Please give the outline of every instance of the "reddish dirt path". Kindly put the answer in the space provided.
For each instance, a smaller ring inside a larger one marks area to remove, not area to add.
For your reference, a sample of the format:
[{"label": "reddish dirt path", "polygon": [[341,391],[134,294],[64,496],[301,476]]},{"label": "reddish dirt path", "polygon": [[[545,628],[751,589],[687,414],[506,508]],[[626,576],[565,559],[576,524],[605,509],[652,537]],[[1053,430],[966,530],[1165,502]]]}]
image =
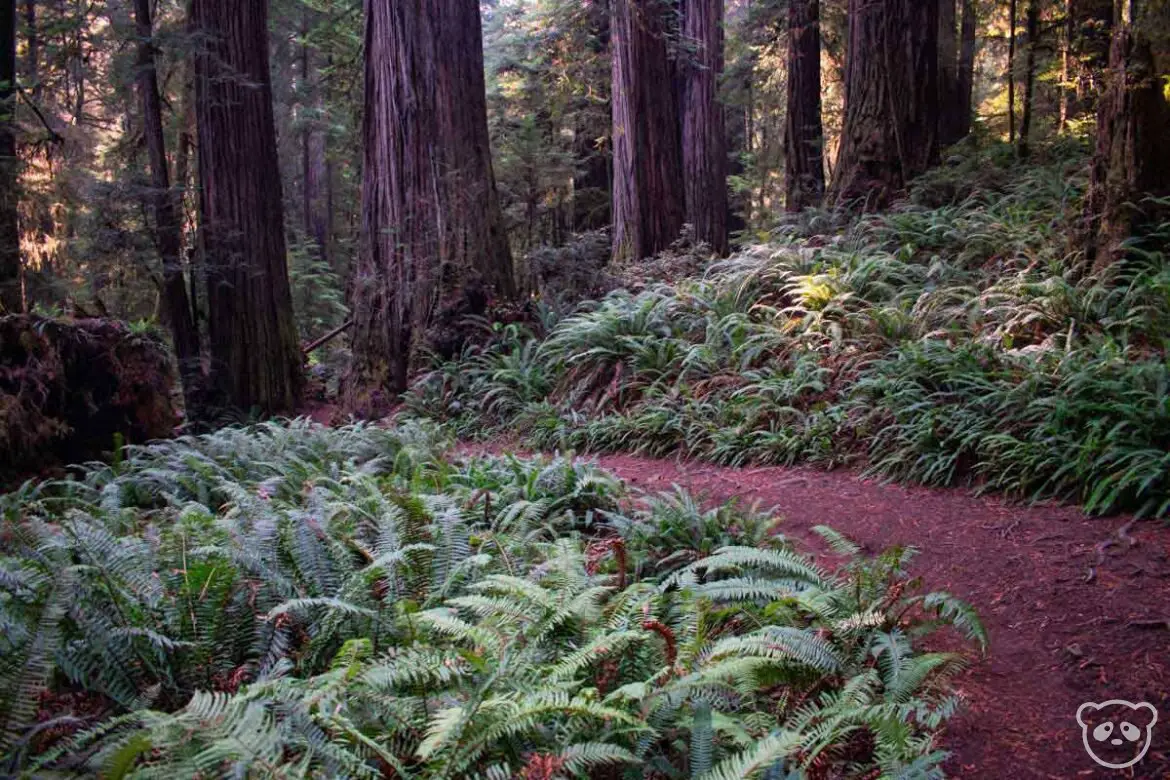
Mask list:
[{"label": "reddish dirt path", "polygon": [[[633,488],[652,493],[669,490],[675,484],[715,502],[733,498],[777,508],[787,535],[808,540],[808,528],[823,523],[847,534],[874,552],[894,544],[914,545],[922,551],[912,567],[932,590],[948,590],[975,605],[991,637],[990,652],[958,680],[968,704],[949,728],[944,742],[953,755],[947,769],[950,776],[1010,780],[1018,778],[1170,777],[1170,629],[1170,528],[1155,522],[1137,523],[1130,532],[1134,547],[1120,541],[1109,549],[1090,583],[1085,576],[1099,557],[1096,548],[1129,518],[1088,518],[1074,507],[1022,507],[956,490],[936,490],[863,481],[851,473],[776,468],[724,469],[689,462],[659,461],[620,455],[599,457],[599,462]],[[1098,768],[1085,752],[1075,714],[1082,702],[1113,699],[1150,702],[1160,711],[1151,749],[1142,763],[1125,771]]]}]

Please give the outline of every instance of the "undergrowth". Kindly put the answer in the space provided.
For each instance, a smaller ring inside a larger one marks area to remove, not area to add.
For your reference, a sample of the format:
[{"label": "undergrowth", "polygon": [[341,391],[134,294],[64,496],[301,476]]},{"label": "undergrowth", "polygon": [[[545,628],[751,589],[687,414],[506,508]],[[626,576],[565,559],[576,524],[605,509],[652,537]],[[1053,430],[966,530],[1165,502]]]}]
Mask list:
[{"label": "undergrowth", "polygon": [[111,465],[92,464],[75,480],[28,484],[0,499],[0,709],[3,773],[33,777],[66,773],[121,777],[293,777],[540,778],[941,777],[938,731],[960,704],[946,682],[963,659],[919,649],[920,637],[946,624],[981,646],[986,638],[971,608],[945,593],[921,593],[905,571],[914,550],[896,548],[873,558],[827,527],[817,530],[834,554],[821,560],[795,548],[766,513],[727,506],[708,510],[681,492],[638,503],[602,470],[561,459],[453,458],[443,454],[449,442],[421,426],[323,428],[302,422],[237,429],[135,449]]},{"label": "undergrowth", "polygon": [[808,211],[698,276],[607,294],[554,322],[499,328],[492,339],[421,377],[405,397],[405,415],[440,421],[460,437],[514,436],[535,447],[664,455],[676,452],[726,465],[811,463],[824,466],[855,465],[878,477],[936,485],[968,485],[1021,499],[1074,501],[1096,514],[1126,511],[1162,516],[1170,512],[1170,370],[1165,349],[1170,328],[1170,224],[1132,242],[1127,259],[1094,276],[1074,247],[1086,175],[1083,150],[1069,144],[1048,149],[1036,165],[1020,166],[998,148],[957,150],[948,165],[922,177],[907,202],[886,213],[851,220],[839,213]]}]

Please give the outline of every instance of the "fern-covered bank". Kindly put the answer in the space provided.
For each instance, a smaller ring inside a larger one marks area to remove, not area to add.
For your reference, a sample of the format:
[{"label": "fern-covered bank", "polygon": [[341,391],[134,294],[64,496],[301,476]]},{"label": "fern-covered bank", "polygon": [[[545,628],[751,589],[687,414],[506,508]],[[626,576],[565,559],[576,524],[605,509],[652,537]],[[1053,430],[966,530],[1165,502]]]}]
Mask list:
[{"label": "fern-covered bank", "polygon": [[962,658],[919,650],[921,635],[950,623],[978,645],[986,639],[970,607],[944,593],[921,594],[904,571],[913,551],[899,548],[871,558],[829,528],[818,531],[838,555],[829,569],[779,536],[770,517],[725,507],[705,512],[683,494],[653,499],[628,512],[620,484],[601,470],[561,460],[449,459],[442,441],[421,427],[328,429],[297,423],[228,431],[141,448],[113,466],[93,465],[80,480],[32,485],[1,498],[0,623],[4,771],[45,777],[64,772],[117,777],[614,777],[937,776],[942,758],[935,735],[959,704],[946,682]]},{"label": "fern-covered bank", "polygon": [[1093,513],[1133,512],[1161,516],[1170,511],[1170,367],[1165,349],[1170,328],[1170,224],[1133,241],[1126,259],[1097,275],[1072,247],[1083,216],[1086,165],[1082,149],[1072,145],[1048,149],[1041,163],[1018,165],[1009,147],[957,150],[947,166],[919,179],[909,201],[889,212],[845,221],[840,214],[811,212],[778,227],[757,244],[691,278],[628,284],[600,300],[567,307],[546,299],[538,325],[487,328],[487,338],[421,378],[407,396],[407,414],[441,421],[463,437],[518,433],[532,447],[688,455],[721,464],[853,464],[881,477],[933,485],[966,484],[1028,500],[1076,501]]}]

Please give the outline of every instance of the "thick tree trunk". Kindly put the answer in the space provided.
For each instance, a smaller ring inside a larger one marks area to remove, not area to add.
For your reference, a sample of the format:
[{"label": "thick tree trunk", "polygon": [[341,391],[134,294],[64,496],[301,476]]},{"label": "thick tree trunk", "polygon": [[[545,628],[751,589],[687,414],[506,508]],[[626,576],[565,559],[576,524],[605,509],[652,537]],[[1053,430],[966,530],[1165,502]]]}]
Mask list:
[{"label": "thick tree trunk", "polygon": [[36,4],[35,0],[25,0],[25,21],[27,41],[25,70],[27,82],[31,87],[31,94],[34,102],[39,104],[43,89],[40,79],[39,71],[40,55],[40,34],[37,22]]},{"label": "thick tree trunk", "polygon": [[719,97],[719,83],[724,67],[723,0],[688,0],[686,4],[683,35],[690,52],[683,74],[685,83],[682,111],[682,148],[686,219],[693,227],[695,239],[706,244],[719,256],[726,256],[728,249],[727,213],[728,209],[727,180],[727,154],[725,116]]},{"label": "thick tree trunk", "polygon": [[181,226],[170,188],[154,47],[150,0],[135,0],[134,5],[138,46],[138,85],[143,112],[144,135],[148,153],[152,185],[147,204],[154,216],[156,240],[162,266],[162,296],[165,318],[169,325],[181,375],[188,416],[195,415],[199,409],[203,381],[199,337],[188,293],[181,260],[182,242]]},{"label": "thick tree trunk", "polygon": [[215,389],[223,394],[223,403],[245,410],[256,408],[268,416],[295,411],[303,379],[288,278],[281,188],[270,87],[267,24],[268,0],[193,0],[193,22],[201,46],[195,57],[199,173],[201,185],[202,240],[207,284],[210,348]]},{"label": "thick tree trunk", "polygon": [[1114,25],[1114,0],[1069,0],[1067,8],[1070,61],[1070,78],[1076,99],[1070,99],[1067,111],[1069,119],[1076,119],[1096,109],[1098,98],[1105,88],[1104,74],[1108,73],[1111,45],[1111,36]]},{"label": "thick tree trunk", "polygon": [[913,179],[937,162],[939,154],[938,123],[938,0],[851,0],[847,58],[845,118],[837,164],[829,194],[831,202],[840,205],[861,200],[867,211],[883,207]]},{"label": "thick tree trunk", "polygon": [[511,258],[496,191],[489,150],[480,16],[477,0],[366,0],[364,159],[362,202],[362,245],[353,282],[353,364],[347,390],[347,405],[369,417],[388,411],[393,394],[406,388],[411,367],[427,348],[448,354],[459,349],[461,316],[485,312],[490,300],[515,294]]},{"label": "thick tree trunk", "polygon": [[958,74],[958,139],[966,138],[970,134],[974,109],[973,102],[974,70],[977,38],[978,12],[974,0],[962,0],[963,12],[961,26]]},{"label": "thick tree trunk", "polygon": [[22,310],[20,242],[18,219],[18,161],[16,153],[15,124],[16,90],[16,0],[3,0],[0,4],[0,313],[15,313]]},{"label": "thick tree trunk", "polygon": [[667,41],[669,22],[662,0],[612,0],[611,45],[612,52],[613,176],[613,258],[618,262],[651,256],[669,247],[678,237],[685,218],[679,126],[672,69],[668,60]]},{"label": "thick tree trunk", "polygon": [[1018,150],[1018,156],[1022,159],[1029,157],[1031,128],[1034,105],[1036,54],[1039,32],[1039,16],[1040,12],[1038,0],[1029,0],[1026,15],[1026,26],[1027,46],[1025,67],[1024,91]]},{"label": "thick tree trunk", "polygon": [[960,92],[958,15],[956,9],[958,0],[939,0],[939,32],[938,36],[940,111],[939,129],[940,145],[947,146],[954,144],[964,136],[962,129],[962,113],[963,109]]},{"label": "thick tree trunk", "polygon": [[1170,108],[1163,88],[1164,74],[1159,74],[1146,27],[1141,23],[1119,23],[1114,28],[1107,89],[1100,99],[1097,128],[1097,142],[1086,205],[1087,245],[1096,271],[1103,271],[1124,255],[1123,242],[1145,225],[1167,218],[1167,210],[1148,201],[1149,197],[1170,196]]},{"label": "thick tree trunk", "polygon": [[1017,0],[1010,0],[1009,7],[1009,30],[1007,70],[1008,131],[1009,143],[1014,145],[1015,141],[1016,125],[1016,64],[1017,25],[1018,5]]},{"label": "thick tree trunk", "polygon": [[785,145],[785,193],[786,209],[791,213],[820,205],[825,189],[824,161],[823,157],[824,143],[822,116],[820,67],[821,45],[819,0],[790,0],[788,19],[788,85]]},{"label": "thick tree trunk", "polygon": [[[578,112],[581,122],[574,129],[573,151],[577,169],[573,180],[572,222],[573,230],[578,231],[596,230],[609,225],[611,220],[612,158],[608,144],[598,148],[598,128],[589,126],[585,120],[585,112]],[[608,52],[610,43],[610,15],[609,0],[596,0],[588,5],[592,32],[590,49],[593,56],[602,57]]]}]

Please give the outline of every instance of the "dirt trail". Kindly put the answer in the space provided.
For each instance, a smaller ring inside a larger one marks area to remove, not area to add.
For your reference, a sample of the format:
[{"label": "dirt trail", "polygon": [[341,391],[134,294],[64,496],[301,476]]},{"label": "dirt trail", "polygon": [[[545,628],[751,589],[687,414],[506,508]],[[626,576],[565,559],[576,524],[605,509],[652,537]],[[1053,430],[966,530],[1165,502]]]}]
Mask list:
[{"label": "dirt trail", "polygon": [[[947,731],[946,746],[954,754],[948,768],[950,776],[988,778],[1170,777],[1170,559],[1170,529],[1160,522],[1137,523],[1126,537],[1107,549],[1099,566],[1098,545],[1127,523],[1128,518],[1093,519],[1070,507],[1022,507],[956,490],[939,490],[872,483],[849,473],[777,468],[725,469],[689,462],[661,461],[625,456],[604,456],[598,461],[634,488],[652,493],[670,490],[673,483],[716,502],[734,497],[778,509],[787,535],[806,539],[809,527],[824,523],[855,538],[873,552],[893,544],[914,545],[922,550],[913,567],[931,590],[948,590],[975,605],[991,637],[989,657],[974,664],[958,681],[968,705]],[[1160,711],[1151,749],[1141,764],[1123,771],[1099,769],[1085,752],[1075,714],[1082,702],[1111,700],[1148,701]]]}]

